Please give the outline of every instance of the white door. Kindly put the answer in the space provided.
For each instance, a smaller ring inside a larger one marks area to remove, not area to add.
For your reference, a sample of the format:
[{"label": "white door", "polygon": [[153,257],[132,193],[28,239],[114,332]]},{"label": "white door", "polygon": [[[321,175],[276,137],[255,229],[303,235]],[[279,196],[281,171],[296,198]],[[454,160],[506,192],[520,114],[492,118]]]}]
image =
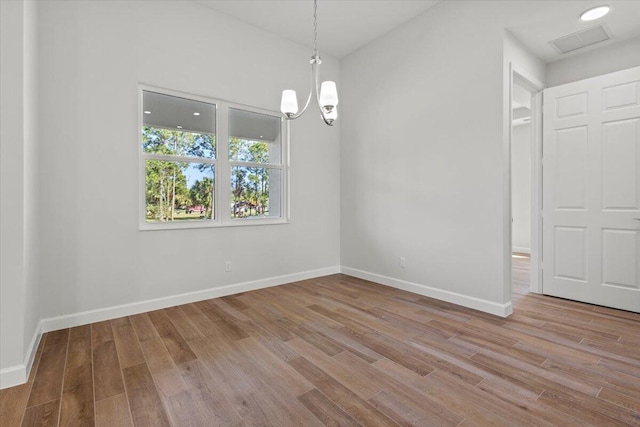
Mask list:
[{"label": "white door", "polygon": [[638,67],[544,90],[543,150],[543,294],[638,312],[640,312],[640,67]]}]

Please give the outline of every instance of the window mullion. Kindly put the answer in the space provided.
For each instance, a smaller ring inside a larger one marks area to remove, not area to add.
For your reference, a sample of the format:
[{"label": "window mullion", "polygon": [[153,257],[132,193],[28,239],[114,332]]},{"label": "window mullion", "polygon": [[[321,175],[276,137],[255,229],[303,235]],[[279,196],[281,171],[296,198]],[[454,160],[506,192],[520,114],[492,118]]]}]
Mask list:
[{"label": "window mullion", "polygon": [[267,163],[246,162],[238,161],[229,161],[230,168],[231,167],[235,166],[255,168],[276,169],[283,169],[283,164]]},{"label": "window mullion", "polygon": [[221,222],[225,223],[231,220],[229,205],[231,198],[230,181],[231,183],[231,169],[229,159],[229,128],[228,121],[229,107],[227,103],[220,102],[217,109],[218,137],[217,145],[218,151],[217,155],[218,159],[219,178],[216,182],[216,186],[218,198],[217,203],[219,217]]},{"label": "window mullion", "polygon": [[217,163],[216,159],[205,158],[203,157],[198,157],[167,155],[151,153],[143,153],[143,157],[147,160],[170,161],[175,162],[198,163],[202,163],[215,164]]}]

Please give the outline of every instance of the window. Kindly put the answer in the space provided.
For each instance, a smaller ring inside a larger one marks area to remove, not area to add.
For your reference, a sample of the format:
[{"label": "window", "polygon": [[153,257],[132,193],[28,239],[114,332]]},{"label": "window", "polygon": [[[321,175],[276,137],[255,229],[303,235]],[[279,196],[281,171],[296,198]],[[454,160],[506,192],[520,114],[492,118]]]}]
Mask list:
[{"label": "window", "polygon": [[141,91],[141,137],[140,141],[141,175],[141,229],[164,229],[256,224],[269,224],[286,222],[286,169],[285,165],[286,139],[284,122],[278,113],[216,100],[152,88],[144,87]]}]

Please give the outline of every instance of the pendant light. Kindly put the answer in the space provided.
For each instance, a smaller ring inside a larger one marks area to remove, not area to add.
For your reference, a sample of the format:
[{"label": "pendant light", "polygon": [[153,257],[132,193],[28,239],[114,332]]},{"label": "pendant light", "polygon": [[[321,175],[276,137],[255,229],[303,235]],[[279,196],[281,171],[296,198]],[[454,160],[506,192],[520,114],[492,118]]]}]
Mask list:
[{"label": "pendant light", "polygon": [[301,116],[306,110],[310,102],[314,91],[316,100],[320,109],[322,119],[327,125],[332,126],[337,116],[337,112],[338,96],[335,82],[331,81],[323,81],[319,88],[319,69],[322,62],[317,49],[317,0],[314,0],[314,37],[313,54],[310,61],[311,67],[311,85],[308,96],[302,111],[298,112],[298,105],[296,92],[293,90],[283,90],[281,102],[281,110],[287,120],[294,120]]}]

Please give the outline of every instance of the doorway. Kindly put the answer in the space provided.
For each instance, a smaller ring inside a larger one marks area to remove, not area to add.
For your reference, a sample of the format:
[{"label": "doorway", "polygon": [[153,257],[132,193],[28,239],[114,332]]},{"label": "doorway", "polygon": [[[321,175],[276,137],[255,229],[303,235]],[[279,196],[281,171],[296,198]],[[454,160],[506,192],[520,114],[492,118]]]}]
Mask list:
[{"label": "doorway", "polygon": [[515,74],[513,82],[512,100],[511,145],[511,181],[512,261],[512,293],[521,295],[529,292],[530,284],[530,275],[531,235],[531,200],[532,188],[531,181],[532,155],[531,104],[533,95],[521,77]]},{"label": "doorway", "polygon": [[541,203],[541,181],[542,113],[542,96],[543,84],[529,77],[512,65],[511,69],[510,130],[510,206],[511,218],[510,237],[511,249],[509,259],[512,297],[525,295],[530,292],[540,293],[541,289],[539,265],[541,241],[541,221],[540,217]]}]

